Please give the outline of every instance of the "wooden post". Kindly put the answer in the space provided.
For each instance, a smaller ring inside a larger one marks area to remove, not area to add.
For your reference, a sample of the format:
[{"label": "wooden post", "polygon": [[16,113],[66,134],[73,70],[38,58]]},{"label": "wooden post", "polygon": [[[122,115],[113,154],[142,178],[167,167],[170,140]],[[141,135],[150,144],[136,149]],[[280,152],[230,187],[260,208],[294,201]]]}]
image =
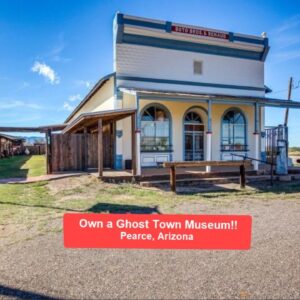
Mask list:
[{"label": "wooden post", "polygon": [[86,172],[88,169],[88,138],[87,127],[84,127],[83,134],[83,140],[84,140],[83,145],[84,149],[83,147],[83,168]]},{"label": "wooden post", "polygon": [[131,142],[132,156],[132,172],[133,176],[136,176],[137,172],[136,167],[136,115],[134,114],[132,115],[131,116],[131,134],[132,138]]},{"label": "wooden post", "polygon": [[98,122],[98,172],[100,179],[103,175],[103,126],[102,119],[99,119]]},{"label": "wooden post", "polygon": [[240,166],[240,186],[241,188],[245,188],[246,179],[245,178],[245,165],[243,164],[241,165]]},{"label": "wooden post", "polygon": [[[291,76],[289,80],[288,93],[288,99],[290,102],[291,98],[291,94],[293,86],[293,79]],[[288,122],[289,112],[289,108],[286,108],[285,115],[284,126],[287,126]]]},{"label": "wooden post", "polygon": [[176,170],[175,166],[171,166],[170,169],[170,187],[172,192],[176,192]]},{"label": "wooden post", "polygon": [[51,130],[49,129],[47,129],[46,134],[46,166],[47,174],[52,174],[52,162],[51,155],[52,157],[51,150]]}]

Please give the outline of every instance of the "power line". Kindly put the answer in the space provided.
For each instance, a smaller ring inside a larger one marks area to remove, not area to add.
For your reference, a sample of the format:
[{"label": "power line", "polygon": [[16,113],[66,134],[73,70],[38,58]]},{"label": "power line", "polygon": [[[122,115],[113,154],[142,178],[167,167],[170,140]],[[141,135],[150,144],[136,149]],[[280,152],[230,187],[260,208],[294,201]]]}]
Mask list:
[{"label": "power line", "polygon": [[[296,85],[292,84],[292,89],[295,90],[293,89],[298,89],[300,86],[300,80],[299,80]],[[275,94],[288,91],[288,89],[282,89],[284,90],[280,90],[273,92],[271,93],[274,94]]]}]

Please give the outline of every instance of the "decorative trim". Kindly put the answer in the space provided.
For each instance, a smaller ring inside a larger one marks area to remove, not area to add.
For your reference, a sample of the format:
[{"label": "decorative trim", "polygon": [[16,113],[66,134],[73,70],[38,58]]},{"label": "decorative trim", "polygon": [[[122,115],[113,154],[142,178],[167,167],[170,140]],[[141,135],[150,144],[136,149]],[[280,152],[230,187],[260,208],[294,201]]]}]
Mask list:
[{"label": "decorative trim", "polygon": [[183,85],[200,86],[218,88],[233,89],[246,90],[265,91],[265,87],[262,88],[258,87],[247,86],[231,85],[226,84],[210,83],[200,82],[188,81],[176,80],[166,79],[152,78],[142,77],[130,76],[118,75],[115,77],[119,80],[135,81],[146,82],[157,83],[168,84]]},{"label": "decorative trim", "polygon": [[121,40],[117,38],[117,43],[123,43],[161,48],[168,49],[184,51],[193,52],[203,53],[205,54],[216,55],[232,57],[244,59],[248,59],[262,61],[263,52],[259,52],[248,50],[229,48],[230,47],[212,45],[192,42],[188,41],[184,41],[171,39],[166,39],[162,38],[145,36],[133,34],[123,33]]},{"label": "decorative trim", "polygon": [[[126,18],[123,14],[119,13],[117,15],[117,23],[120,25],[125,25],[123,24],[138,26],[148,28],[159,29],[163,30],[167,32],[171,32],[171,30],[172,22],[168,21],[164,23],[152,22],[154,21],[148,20],[143,20],[131,18]],[[268,39],[266,38],[262,39],[249,37],[245,36],[236,35],[235,33],[231,32],[229,32],[229,41],[233,42],[235,41],[248,43],[262,45],[268,45]],[[187,25],[187,27],[191,26],[192,25]]]}]

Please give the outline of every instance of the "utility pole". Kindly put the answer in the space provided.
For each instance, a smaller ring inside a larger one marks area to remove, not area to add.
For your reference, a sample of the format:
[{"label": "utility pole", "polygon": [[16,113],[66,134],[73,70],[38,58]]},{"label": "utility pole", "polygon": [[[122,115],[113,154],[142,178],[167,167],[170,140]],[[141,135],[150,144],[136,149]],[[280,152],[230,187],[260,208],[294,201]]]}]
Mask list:
[{"label": "utility pole", "polygon": [[[293,83],[293,79],[294,78],[290,77],[288,91],[288,100],[291,100],[291,95]],[[289,110],[289,108],[286,108],[285,115],[284,126],[287,126],[288,122]]]}]

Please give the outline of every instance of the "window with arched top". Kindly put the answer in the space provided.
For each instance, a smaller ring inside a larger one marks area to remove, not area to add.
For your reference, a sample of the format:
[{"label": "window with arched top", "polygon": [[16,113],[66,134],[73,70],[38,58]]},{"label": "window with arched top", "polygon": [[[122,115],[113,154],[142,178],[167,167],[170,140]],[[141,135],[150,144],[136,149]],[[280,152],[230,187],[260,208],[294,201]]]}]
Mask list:
[{"label": "window with arched top", "polygon": [[141,151],[146,152],[154,152],[169,151],[171,150],[170,135],[171,122],[170,118],[169,113],[165,108],[159,105],[153,105],[148,107],[142,112],[141,119]]},{"label": "window with arched top", "polygon": [[186,113],[184,120],[184,157],[185,161],[198,161],[204,159],[204,142],[203,138],[204,134],[204,125],[200,116],[197,112],[193,111],[189,111],[191,112]]},{"label": "window with arched top", "polygon": [[227,112],[223,117],[222,122],[222,132],[221,151],[247,151],[246,138],[246,119],[243,113],[237,109],[232,109]]}]

